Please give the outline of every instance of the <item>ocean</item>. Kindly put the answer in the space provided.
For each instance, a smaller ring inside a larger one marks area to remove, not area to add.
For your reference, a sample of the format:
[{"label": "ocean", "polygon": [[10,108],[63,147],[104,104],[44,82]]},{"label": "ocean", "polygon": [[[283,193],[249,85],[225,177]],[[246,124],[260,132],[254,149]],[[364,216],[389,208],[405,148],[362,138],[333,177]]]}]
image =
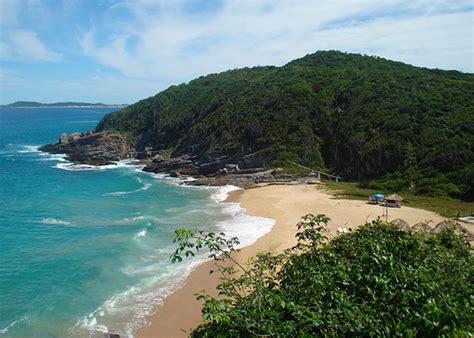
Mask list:
[{"label": "ocean", "polygon": [[51,155],[38,151],[38,146],[55,141],[62,132],[86,131],[92,129],[103,115],[114,110],[105,108],[56,108],[0,109],[0,337],[102,337],[104,332],[117,333],[124,337],[133,335],[136,329],[145,324],[145,319],[185,278],[192,268],[205,259],[206,254],[172,265],[168,256],[176,249],[172,242],[175,228],[182,227],[213,231],[223,231],[231,236],[238,236],[246,246],[271,229],[274,220],[248,216],[238,204],[224,202],[228,192],[236,188],[230,186],[214,188],[181,186],[175,179],[142,172],[133,162],[121,161],[114,165],[98,167],[70,163],[61,155]]}]

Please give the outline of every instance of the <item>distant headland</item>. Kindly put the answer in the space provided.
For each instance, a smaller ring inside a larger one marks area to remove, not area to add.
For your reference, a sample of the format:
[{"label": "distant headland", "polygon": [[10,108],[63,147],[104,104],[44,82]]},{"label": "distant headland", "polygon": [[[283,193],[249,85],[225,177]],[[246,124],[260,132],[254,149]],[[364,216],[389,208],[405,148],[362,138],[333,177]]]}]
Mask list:
[{"label": "distant headland", "polygon": [[46,103],[42,103],[30,101],[18,101],[13,103],[5,105],[0,105],[0,108],[124,108],[129,104],[113,104],[95,103],[73,102],[68,102]]}]

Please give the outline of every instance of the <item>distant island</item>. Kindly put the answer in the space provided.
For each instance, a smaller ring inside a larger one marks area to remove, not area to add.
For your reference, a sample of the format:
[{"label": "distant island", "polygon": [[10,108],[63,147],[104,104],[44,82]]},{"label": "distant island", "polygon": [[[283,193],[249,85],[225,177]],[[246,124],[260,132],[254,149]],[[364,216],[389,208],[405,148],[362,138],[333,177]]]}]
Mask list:
[{"label": "distant island", "polygon": [[1,108],[61,108],[123,108],[128,106],[128,104],[113,104],[95,103],[73,102],[68,102],[46,103],[42,103],[31,101],[18,101],[13,103],[5,105],[0,105]]}]

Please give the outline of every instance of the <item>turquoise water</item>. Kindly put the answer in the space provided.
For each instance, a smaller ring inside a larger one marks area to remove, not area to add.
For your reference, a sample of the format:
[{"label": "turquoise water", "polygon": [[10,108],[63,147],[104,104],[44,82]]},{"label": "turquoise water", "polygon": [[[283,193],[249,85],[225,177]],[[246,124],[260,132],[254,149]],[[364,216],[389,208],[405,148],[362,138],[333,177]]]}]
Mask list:
[{"label": "turquoise water", "polygon": [[192,267],[200,258],[171,266],[169,255],[174,249],[172,242],[174,229],[181,226],[223,231],[238,236],[247,244],[269,230],[273,222],[267,219],[248,217],[237,204],[222,203],[229,188],[202,188],[182,187],[173,180],[144,173],[131,163],[121,162],[117,165],[103,168],[76,165],[68,162],[61,156],[41,153],[36,150],[38,146],[55,140],[61,132],[85,131],[93,128],[99,119],[113,109],[0,109],[0,337],[31,337],[100,336],[106,331],[128,336],[133,335],[134,330],[145,323],[145,317],[183,280]]}]

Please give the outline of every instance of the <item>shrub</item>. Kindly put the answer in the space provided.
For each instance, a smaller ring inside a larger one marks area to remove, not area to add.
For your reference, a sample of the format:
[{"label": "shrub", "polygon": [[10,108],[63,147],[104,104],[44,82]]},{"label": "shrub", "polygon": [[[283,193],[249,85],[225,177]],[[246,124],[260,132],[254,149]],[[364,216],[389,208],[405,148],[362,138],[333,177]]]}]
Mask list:
[{"label": "shrub", "polygon": [[[224,277],[219,285],[220,297],[214,298],[201,291],[197,298],[205,300],[202,311],[204,322],[191,334],[195,337],[300,336],[464,336],[473,331],[474,266],[468,243],[464,243],[451,229],[437,234],[413,234],[399,230],[395,225],[378,220],[360,227],[356,231],[342,235],[328,242],[324,234],[329,219],[323,215],[306,215],[298,225],[298,245],[277,256],[267,253],[259,254],[245,266],[237,265],[238,270],[223,264],[220,269]],[[233,260],[232,253],[238,241],[235,237],[229,240],[222,234],[196,232],[181,229],[176,231],[178,247],[172,260],[180,260],[183,254],[192,255],[194,251],[206,247],[210,249],[212,258],[220,261]]]}]

